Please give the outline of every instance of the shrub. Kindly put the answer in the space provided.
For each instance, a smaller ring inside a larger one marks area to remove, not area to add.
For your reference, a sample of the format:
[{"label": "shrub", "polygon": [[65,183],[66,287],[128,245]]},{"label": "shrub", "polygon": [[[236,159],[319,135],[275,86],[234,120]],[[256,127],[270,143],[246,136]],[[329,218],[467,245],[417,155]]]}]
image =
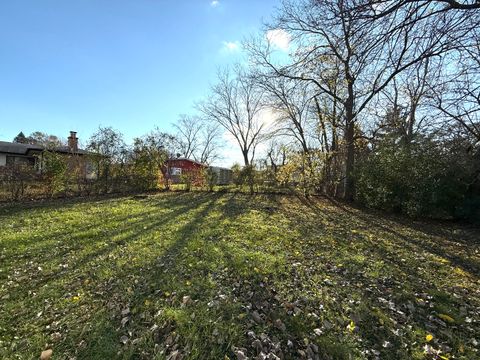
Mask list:
[{"label": "shrub", "polygon": [[461,209],[464,205],[467,192],[473,176],[473,159],[460,151],[446,148],[429,139],[421,138],[407,146],[386,140],[378,144],[378,149],[365,155],[357,164],[356,181],[356,200],[369,207],[406,214],[410,216],[437,217],[453,217],[463,213]]},{"label": "shrub", "polygon": [[49,196],[52,197],[59,192],[65,191],[67,187],[67,164],[64,155],[55,152],[45,151],[42,155],[42,171],[44,183],[46,187],[46,191]]},{"label": "shrub", "polygon": [[13,201],[17,201],[23,199],[26,195],[29,185],[36,177],[34,169],[30,166],[26,164],[11,164],[0,169],[0,183],[4,192],[5,192],[9,199]]},{"label": "shrub", "polygon": [[218,178],[218,177],[214,170],[210,167],[206,168],[208,169],[203,170],[203,174],[202,174],[205,181],[204,182],[206,186],[208,191],[212,192],[216,184],[217,184]]}]

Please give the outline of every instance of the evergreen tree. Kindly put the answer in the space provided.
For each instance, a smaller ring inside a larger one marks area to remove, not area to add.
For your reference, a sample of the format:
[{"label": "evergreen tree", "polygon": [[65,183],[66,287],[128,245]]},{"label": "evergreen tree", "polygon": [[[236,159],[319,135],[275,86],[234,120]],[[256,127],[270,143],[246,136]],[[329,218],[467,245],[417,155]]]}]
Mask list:
[{"label": "evergreen tree", "polygon": [[22,131],[14,138],[13,142],[18,143],[27,144],[29,142],[28,140]]}]

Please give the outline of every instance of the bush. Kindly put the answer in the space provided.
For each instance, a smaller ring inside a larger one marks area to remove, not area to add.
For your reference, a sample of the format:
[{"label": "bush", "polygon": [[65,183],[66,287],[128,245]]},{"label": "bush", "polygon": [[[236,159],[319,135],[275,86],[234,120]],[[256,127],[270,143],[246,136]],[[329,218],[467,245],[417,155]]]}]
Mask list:
[{"label": "bush", "polygon": [[376,151],[364,155],[357,164],[356,181],[356,200],[369,207],[406,214],[410,216],[434,217],[438,218],[455,217],[466,212],[462,208],[465,204],[467,192],[474,176],[474,162],[472,157],[452,148],[448,149],[428,139],[423,138],[413,143],[404,145],[386,140],[378,144]]},{"label": "bush", "polygon": [[293,153],[289,156],[289,160],[285,165],[281,167],[276,175],[277,182],[283,186],[292,186],[302,191],[306,197],[310,194],[319,192],[323,181],[324,166],[325,162],[324,160],[325,155],[318,151],[311,150],[309,153],[303,153],[297,152]]},{"label": "bush", "polygon": [[246,186],[249,188],[250,193],[254,194],[255,177],[255,173],[256,173],[254,165],[250,165],[242,167],[237,164],[232,165],[233,178],[233,182],[237,188],[240,188]]},{"label": "bush", "polygon": [[212,192],[216,184],[217,184],[218,178],[218,177],[214,170],[210,167],[207,168],[207,169],[203,171],[204,184],[206,185],[208,191]]},{"label": "bush", "polygon": [[42,170],[44,182],[46,189],[47,194],[52,197],[59,192],[65,192],[67,188],[68,184],[67,177],[67,164],[64,155],[55,152],[45,151],[42,155]]},{"label": "bush", "polygon": [[4,192],[8,199],[13,201],[17,201],[23,199],[27,194],[27,190],[31,183],[36,180],[36,175],[34,170],[31,166],[24,164],[13,164],[0,168],[0,182],[2,189],[0,192]]}]

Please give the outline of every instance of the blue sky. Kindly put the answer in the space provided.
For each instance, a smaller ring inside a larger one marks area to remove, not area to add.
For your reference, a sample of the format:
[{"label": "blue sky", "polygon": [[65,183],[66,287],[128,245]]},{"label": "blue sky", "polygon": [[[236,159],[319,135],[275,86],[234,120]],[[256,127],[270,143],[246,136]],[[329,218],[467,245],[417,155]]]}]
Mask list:
[{"label": "blue sky", "polygon": [[26,135],[36,130],[67,137],[69,130],[77,130],[81,140],[85,141],[99,126],[111,126],[121,131],[128,141],[147,132],[156,126],[168,130],[180,113],[193,113],[192,105],[208,93],[209,84],[214,82],[217,68],[239,60],[241,52],[236,46],[244,37],[261,30],[263,20],[269,20],[279,0],[10,0],[0,1],[0,140],[10,141],[21,129]]}]

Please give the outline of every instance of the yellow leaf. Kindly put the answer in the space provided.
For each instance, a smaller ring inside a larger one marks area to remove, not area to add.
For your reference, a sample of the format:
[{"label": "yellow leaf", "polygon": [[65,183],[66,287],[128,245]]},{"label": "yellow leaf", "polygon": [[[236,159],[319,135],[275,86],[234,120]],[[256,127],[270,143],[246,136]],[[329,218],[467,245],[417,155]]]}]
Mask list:
[{"label": "yellow leaf", "polygon": [[433,335],[429,334],[427,334],[426,337],[426,341],[429,342],[433,339]]},{"label": "yellow leaf", "polygon": [[151,304],[151,301],[147,299],[145,301],[145,305],[148,306]]},{"label": "yellow leaf", "polygon": [[354,331],[356,327],[354,322],[352,320],[349,325],[348,324],[347,329],[351,332],[353,332]]},{"label": "yellow leaf", "polygon": [[71,300],[75,302],[80,300],[80,297],[79,296],[75,296],[72,298],[73,299]]},{"label": "yellow leaf", "polygon": [[449,315],[443,314],[439,314],[438,317],[445,321],[449,323],[453,323],[455,320],[451,317]]}]

